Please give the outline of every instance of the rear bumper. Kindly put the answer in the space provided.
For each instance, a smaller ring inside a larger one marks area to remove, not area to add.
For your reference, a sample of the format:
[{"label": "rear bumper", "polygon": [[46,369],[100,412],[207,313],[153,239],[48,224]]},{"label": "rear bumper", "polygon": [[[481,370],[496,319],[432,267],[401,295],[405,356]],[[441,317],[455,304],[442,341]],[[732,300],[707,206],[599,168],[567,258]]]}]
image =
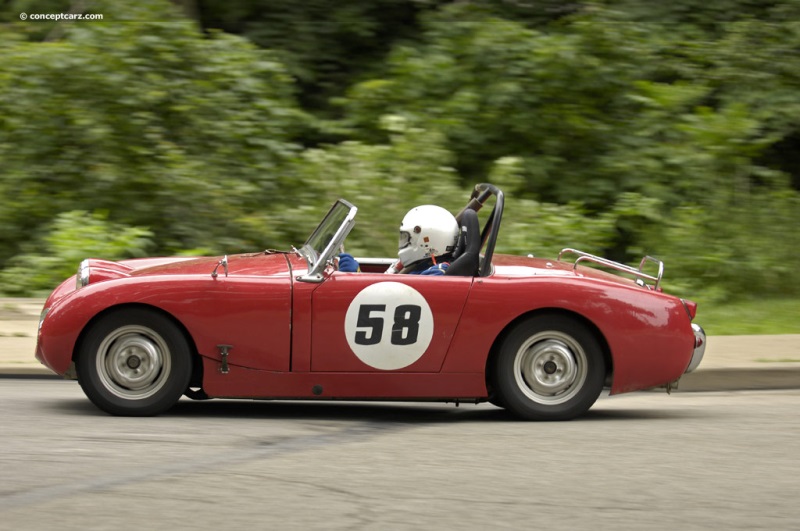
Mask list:
[{"label": "rear bumper", "polygon": [[685,372],[685,373],[689,373],[695,370],[699,365],[703,359],[706,343],[706,335],[702,327],[693,323],[692,326],[695,338],[695,345],[690,362]]}]

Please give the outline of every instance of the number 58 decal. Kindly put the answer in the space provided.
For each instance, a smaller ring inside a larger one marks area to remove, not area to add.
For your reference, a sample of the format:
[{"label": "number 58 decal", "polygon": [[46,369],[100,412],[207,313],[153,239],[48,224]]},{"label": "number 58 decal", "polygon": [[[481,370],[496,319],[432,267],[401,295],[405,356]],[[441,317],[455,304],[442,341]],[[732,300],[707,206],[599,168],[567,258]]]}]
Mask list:
[{"label": "number 58 decal", "polygon": [[423,296],[412,287],[396,282],[381,282],[364,288],[351,302],[345,317],[345,333],[349,346],[359,359],[371,367],[384,370],[393,370],[407,367],[419,359],[427,349],[433,336],[434,321],[429,305]]},{"label": "number 58 decal", "polygon": [[[359,307],[355,343],[359,345],[372,345],[381,343],[383,335],[384,319],[381,315],[386,311],[386,304],[364,304]],[[421,306],[404,304],[396,307],[394,311],[394,323],[391,330],[391,337],[390,344],[395,345],[409,345],[417,342],[419,330],[419,322],[421,314]]]}]

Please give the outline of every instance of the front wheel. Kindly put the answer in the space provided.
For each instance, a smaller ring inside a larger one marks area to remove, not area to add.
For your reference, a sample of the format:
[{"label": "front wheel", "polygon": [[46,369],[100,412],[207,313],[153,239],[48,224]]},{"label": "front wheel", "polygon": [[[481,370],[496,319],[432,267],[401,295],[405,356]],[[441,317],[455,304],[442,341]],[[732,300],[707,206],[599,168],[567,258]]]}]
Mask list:
[{"label": "front wheel", "polygon": [[79,383],[89,399],[102,410],[115,415],[136,416],[147,416],[159,414],[173,406],[188,387],[192,369],[190,351],[185,337],[169,319],[152,311],[136,308],[116,311],[103,317],[88,330],[80,346],[76,363]]},{"label": "front wheel", "polygon": [[519,324],[510,332],[501,345],[494,367],[494,388],[501,403],[519,417],[530,420],[568,420],[584,413],[592,406],[601,392],[605,378],[605,365],[601,348],[595,336],[579,320],[566,316],[543,315],[531,318]]}]

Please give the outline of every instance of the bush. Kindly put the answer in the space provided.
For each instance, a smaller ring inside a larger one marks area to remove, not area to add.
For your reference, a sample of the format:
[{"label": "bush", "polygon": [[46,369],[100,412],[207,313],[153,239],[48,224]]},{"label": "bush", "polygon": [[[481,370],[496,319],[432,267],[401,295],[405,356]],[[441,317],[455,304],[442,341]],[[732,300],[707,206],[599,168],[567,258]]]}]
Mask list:
[{"label": "bush", "polygon": [[144,228],[124,226],[107,221],[107,214],[102,212],[71,211],[58,215],[49,226],[46,234],[28,245],[25,253],[16,256],[9,261],[10,266],[0,272],[0,282],[3,286],[3,291],[11,295],[27,295],[51,290],[66,278],[74,274],[81,259],[92,257],[114,260],[146,256],[153,247],[152,232]]}]

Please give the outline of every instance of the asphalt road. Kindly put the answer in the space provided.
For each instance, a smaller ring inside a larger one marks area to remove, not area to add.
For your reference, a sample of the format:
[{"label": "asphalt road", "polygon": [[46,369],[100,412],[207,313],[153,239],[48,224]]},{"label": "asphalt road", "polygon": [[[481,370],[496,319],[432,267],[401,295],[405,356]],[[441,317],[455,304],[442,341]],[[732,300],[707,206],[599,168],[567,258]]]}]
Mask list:
[{"label": "asphalt road", "polygon": [[181,402],[168,414],[154,418],[116,418],[101,413],[90,404],[74,381],[0,379],[0,441],[0,529],[105,529],[612,529],[743,529],[800,530],[800,424],[800,391],[665,394],[645,393],[601,398],[585,418],[565,423],[528,423],[516,421],[492,406],[362,403],[281,403],[242,401]]}]

